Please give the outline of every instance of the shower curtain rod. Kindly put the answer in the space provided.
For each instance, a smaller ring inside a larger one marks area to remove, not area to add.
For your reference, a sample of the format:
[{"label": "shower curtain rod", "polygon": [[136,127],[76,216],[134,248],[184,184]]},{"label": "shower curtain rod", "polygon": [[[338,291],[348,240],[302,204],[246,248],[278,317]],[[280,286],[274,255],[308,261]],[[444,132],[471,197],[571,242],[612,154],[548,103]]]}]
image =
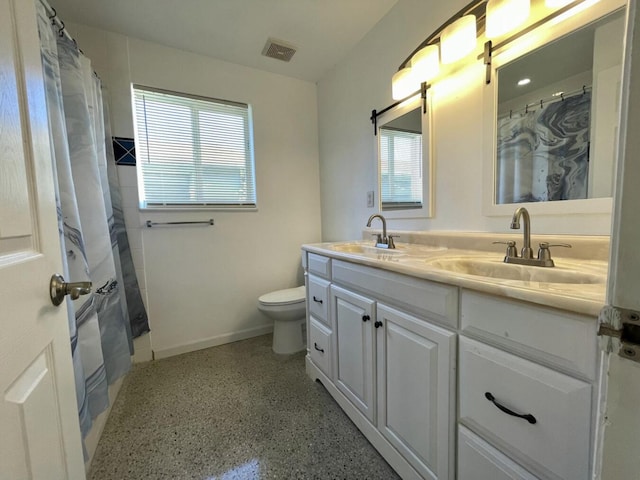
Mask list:
[{"label": "shower curtain rod", "polygon": [[[592,86],[583,85],[583,87],[568,93],[562,92],[546,98],[544,98],[537,102],[533,102],[525,105],[523,109],[524,113],[528,113],[529,109],[534,107],[538,107],[543,108],[545,104],[554,103],[558,101],[563,101],[567,98],[579,95],[579,94],[583,95],[592,90]],[[509,116],[520,111],[520,109],[513,111],[515,110],[509,109]]]},{"label": "shower curtain rod", "polygon": [[65,27],[65,23],[58,16],[56,9],[48,4],[47,2],[40,0],[40,2],[44,7],[48,14],[48,17],[51,22],[59,26],[58,34],[61,36],[64,35],[73,42],[80,52],[84,54],[80,49],[75,39],[68,32]]}]

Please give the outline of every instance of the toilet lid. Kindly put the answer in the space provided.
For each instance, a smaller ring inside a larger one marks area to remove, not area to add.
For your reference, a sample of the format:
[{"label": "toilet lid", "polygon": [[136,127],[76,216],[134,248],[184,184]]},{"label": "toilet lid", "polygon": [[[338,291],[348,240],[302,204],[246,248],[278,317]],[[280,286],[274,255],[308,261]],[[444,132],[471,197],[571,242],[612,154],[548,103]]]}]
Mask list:
[{"label": "toilet lid", "polygon": [[265,294],[259,297],[259,302],[263,304],[276,305],[284,305],[302,302],[304,301],[306,293],[304,285],[302,286],[293,288],[280,290]]}]

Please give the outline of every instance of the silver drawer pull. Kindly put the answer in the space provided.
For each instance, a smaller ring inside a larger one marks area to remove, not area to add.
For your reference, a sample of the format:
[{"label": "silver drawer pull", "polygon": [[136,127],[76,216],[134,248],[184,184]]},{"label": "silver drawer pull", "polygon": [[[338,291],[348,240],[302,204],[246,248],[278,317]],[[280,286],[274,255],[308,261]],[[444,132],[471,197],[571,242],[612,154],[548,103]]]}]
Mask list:
[{"label": "silver drawer pull", "polygon": [[521,418],[527,421],[531,424],[536,424],[537,422],[536,418],[530,414],[519,414],[498,403],[494,396],[489,392],[485,392],[485,398],[494,404],[498,409],[507,414],[516,417]]}]

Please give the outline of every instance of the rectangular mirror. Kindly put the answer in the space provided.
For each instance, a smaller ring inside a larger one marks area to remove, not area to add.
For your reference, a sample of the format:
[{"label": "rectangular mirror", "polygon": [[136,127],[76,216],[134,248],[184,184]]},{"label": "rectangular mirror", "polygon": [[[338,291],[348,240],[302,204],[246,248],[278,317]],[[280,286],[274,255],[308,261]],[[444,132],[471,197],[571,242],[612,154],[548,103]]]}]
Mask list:
[{"label": "rectangular mirror", "polygon": [[593,7],[563,24],[554,25],[537,33],[529,51],[513,54],[508,47],[494,61],[493,90],[492,101],[490,166],[491,186],[488,213],[499,214],[501,205],[512,211],[515,204],[524,204],[540,213],[598,213],[610,208],[614,179],[622,58],[625,26],[623,9],[611,9],[617,2],[605,2],[598,8]]},{"label": "rectangular mirror", "polygon": [[432,199],[430,141],[428,120],[430,108],[427,113],[423,114],[422,103],[418,97],[397,106],[379,117],[377,134],[378,160],[378,208],[388,218],[418,218],[431,216]]}]

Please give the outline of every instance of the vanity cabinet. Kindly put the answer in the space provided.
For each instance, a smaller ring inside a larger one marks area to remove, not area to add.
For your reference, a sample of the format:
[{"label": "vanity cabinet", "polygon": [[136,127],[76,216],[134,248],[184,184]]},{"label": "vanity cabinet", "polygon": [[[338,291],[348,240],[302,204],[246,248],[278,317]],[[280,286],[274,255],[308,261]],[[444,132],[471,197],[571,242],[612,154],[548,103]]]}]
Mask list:
[{"label": "vanity cabinet", "polygon": [[[310,336],[308,371],[312,377],[320,378],[327,389],[387,460],[404,478],[427,479],[454,479],[455,377],[456,333],[434,323],[453,324],[457,322],[457,289],[364,266],[334,260],[325,270],[331,272],[327,324],[317,320],[321,304],[314,300],[325,287],[326,280],[308,273],[308,293]],[[326,359],[327,349],[321,344],[328,336],[331,340],[331,360]],[[314,263],[324,265],[316,258]],[[325,375],[319,377],[317,369]]]},{"label": "vanity cabinet", "polygon": [[591,477],[591,458],[594,440],[593,422],[598,364],[595,318],[351,262],[309,253],[307,273],[309,333],[307,373],[322,383],[357,426],[403,479],[476,480],[584,480]]}]

